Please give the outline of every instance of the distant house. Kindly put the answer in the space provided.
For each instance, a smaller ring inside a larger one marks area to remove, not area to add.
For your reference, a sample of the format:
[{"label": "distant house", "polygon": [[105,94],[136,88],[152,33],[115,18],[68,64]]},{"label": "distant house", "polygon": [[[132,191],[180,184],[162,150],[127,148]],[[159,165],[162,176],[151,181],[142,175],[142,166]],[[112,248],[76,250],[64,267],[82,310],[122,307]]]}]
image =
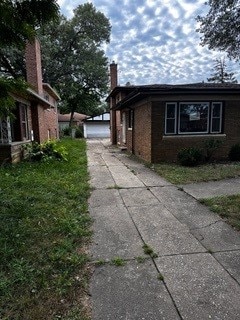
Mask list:
[{"label": "distant house", "polygon": [[[69,127],[70,119],[71,114],[69,113],[67,114],[58,114],[58,118],[59,130],[60,132],[64,130],[65,128]],[[79,127],[83,126],[83,120],[87,118],[88,116],[84,114],[79,114],[81,113],[74,112],[73,120],[72,122],[72,126],[76,126]]]},{"label": "distant house", "polygon": [[60,98],[54,89],[48,84],[42,82],[41,56],[40,49],[40,45],[37,39],[32,43],[28,43],[26,47],[26,63],[27,81],[29,84],[29,88],[25,94],[11,93],[16,102],[16,107],[14,111],[14,118],[7,117],[0,119],[0,163],[4,161],[11,162],[16,162],[22,159],[22,148],[23,144],[31,143],[32,140],[41,143],[50,139],[59,139],[58,129],[57,106],[57,102]]},{"label": "distant house", "polygon": [[89,117],[84,120],[83,129],[84,127],[84,137],[87,138],[109,138],[110,136],[110,114],[109,112],[105,112],[100,115],[96,116]]},{"label": "distant house", "polygon": [[[192,83],[194,84],[174,85],[153,85],[131,86],[117,86],[113,87],[111,92],[107,99],[111,110],[111,140],[113,144],[118,144],[126,147],[128,151],[149,162],[156,163],[163,161],[176,161],[178,152],[183,148],[192,147],[197,147],[202,148],[206,140],[213,139],[221,140],[223,143],[216,155],[217,158],[226,158],[232,145],[240,142],[240,84],[235,84]],[[115,64],[110,67],[113,68],[112,76],[116,80],[112,80],[113,84],[117,84],[117,77],[116,66]]]}]

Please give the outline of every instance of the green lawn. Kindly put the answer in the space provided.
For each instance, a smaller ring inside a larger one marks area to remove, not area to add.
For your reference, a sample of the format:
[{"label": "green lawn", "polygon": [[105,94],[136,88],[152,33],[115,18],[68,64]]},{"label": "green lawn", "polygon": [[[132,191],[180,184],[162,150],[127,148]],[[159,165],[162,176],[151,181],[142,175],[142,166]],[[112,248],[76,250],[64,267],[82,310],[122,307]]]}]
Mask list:
[{"label": "green lawn", "polygon": [[61,145],[65,146],[68,152],[68,161],[55,161],[39,163],[24,163],[0,168],[0,216],[1,220],[0,229],[0,320],[12,319],[16,320],[64,319],[87,319],[82,303],[85,293],[89,272],[87,266],[88,257],[85,252],[85,248],[91,236],[90,228],[91,220],[88,213],[87,202],[89,191],[86,151],[86,145],[84,140],[75,140],[67,139],[62,141]]},{"label": "green lawn", "polygon": [[228,162],[230,163],[206,164],[195,167],[186,167],[176,164],[168,164],[164,163],[158,164],[154,164],[153,167],[154,171],[158,173],[162,177],[174,184],[185,184],[194,182],[198,182],[215,180],[219,180],[236,177],[240,176],[240,162],[233,162],[235,163]]},{"label": "green lawn", "polygon": [[218,213],[222,218],[226,219],[226,221],[238,230],[240,230],[240,195],[234,195],[230,196],[225,196],[217,197],[209,199],[204,199],[200,201],[202,203],[208,206],[214,212]]},{"label": "green lawn", "polygon": [[[238,177],[240,176],[240,162],[231,162],[227,163],[206,164],[195,167],[187,167],[176,164],[168,164],[164,163],[158,164],[153,164],[152,169],[156,172],[162,177],[174,184],[183,184],[200,182],[205,181],[221,180],[224,179]],[[200,202],[206,205],[213,211],[217,213],[222,217],[230,224],[237,229],[240,230],[240,195],[235,195],[233,196],[216,197],[214,198],[201,200]]]}]

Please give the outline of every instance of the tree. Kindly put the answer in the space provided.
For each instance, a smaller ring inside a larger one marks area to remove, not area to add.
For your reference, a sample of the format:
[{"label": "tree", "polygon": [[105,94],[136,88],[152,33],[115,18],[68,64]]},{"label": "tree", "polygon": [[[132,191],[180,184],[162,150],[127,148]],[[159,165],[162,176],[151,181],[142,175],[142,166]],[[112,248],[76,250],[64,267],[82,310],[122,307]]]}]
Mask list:
[{"label": "tree", "polygon": [[212,77],[207,79],[209,81],[207,82],[222,83],[237,83],[237,79],[235,77],[233,72],[228,72],[227,70],[227,66],[225,60],[225,58],[216,59],[216,63],[213,69],[214,73],[213,71]]},{"label": "tree", "polygon": [[58,90],[62,99],[62,103],[60,107],[63,111],[71,113],[71,120],[72,120],[74,112],[78,112],[88,114],[96,113],[102,96],[106,94],[108,81],[108,76],[107,59],[104,52],[101,48],[103,44],[109,42],[110,34],[110,25],[109,20],[90,3],[86,3],[75,8],[73,18],[69,20],[62,16],[60,18],[60,22],[57,23],[53,22],[39,30],[39,36],[42,48],[43,73],[44,81],[48,82]]},{"label": "tree", "polygon": [[11,53],[14,57],[14,50],[15,54],[24,48],[27,40],[31,40],[35,35],[37,28],[53,19],[57,19],[59,12],[59,7],[56,0],[1,0],[0,5],[0,11],[1,15],[0,22],[0,70],[1,74],[0,81],[0,112],[1,116],[5,116],[9,114],[12,107],[14,107],[14,101],[9,94],[9,92],[17,90],[26,90],[27,86],[22,78],[22,74],[16,67],[12,61],[19,63],[18,59],[11,59]]},{"label": "tree", "polygon": [[216,49],[228,53],[229,57],[234,59],[239,60],[240,48],[240,39],[239,35],[240,29],[239,27],[240,23],[240,0],[208,0],[206,4],[210,6],[209,11],[205,17],[198,16],[197,19],[200,23],[200,27],[197,31],[203,34],[201,38],[201,45],[207,45],[209,49]]}]

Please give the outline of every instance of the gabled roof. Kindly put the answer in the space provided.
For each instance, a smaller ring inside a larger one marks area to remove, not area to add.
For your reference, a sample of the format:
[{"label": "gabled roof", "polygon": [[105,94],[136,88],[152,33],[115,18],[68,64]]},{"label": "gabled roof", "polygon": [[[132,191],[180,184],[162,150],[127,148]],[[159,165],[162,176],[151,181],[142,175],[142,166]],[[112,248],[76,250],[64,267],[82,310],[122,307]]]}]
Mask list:
[{"label": "gabled roof", "polygon": [[61,100],[60,97],[56,91],[57,90],[55,90],[50,86],[51,85],[47,83],[43,83],[43,89],[51,96],[56,100]]},{"label": "gabled roof", "polygon": [[118,102],[114,108],[119,110],[128,106],[133,103],[138,101],[150,95],[159,95],[168,94],[172,95],[177,94],[228,94],[239,94],[240,99],[240,84],[222,83],[223,84],[209,83],[191,83],[189,84],[181,84],[177,85],[165,84],[160,84],[146,85],[123,87],[118,87],[114,88],[107,99],[108,102],[111,97],[115,97],[119,92],[123,92],[128,93],[125,98]]},{"label": "gabled roof", "polygon": [[[58,121],[63,122],[69,122],[70,120],[71,113],[67,113],[69,114],[58,114]],[[84,114],[79,114],[81,113],[74,112],[73,121],[81,121],[87,118],[88,116]]]}]

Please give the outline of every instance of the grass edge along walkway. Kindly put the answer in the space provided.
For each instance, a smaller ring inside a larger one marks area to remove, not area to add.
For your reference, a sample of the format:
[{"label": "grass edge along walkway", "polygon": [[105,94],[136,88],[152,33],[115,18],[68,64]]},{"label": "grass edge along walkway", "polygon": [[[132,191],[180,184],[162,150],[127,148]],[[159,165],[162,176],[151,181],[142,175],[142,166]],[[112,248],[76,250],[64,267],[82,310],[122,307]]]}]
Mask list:
[{"label": "grass edge along walkway", "polygon": [[85,252],[85,248],[91,236],[91,220],[89,216],[87,202],[90,191],[88,180],[86,149],[86,141],[82,139],[77,140],[65,139],[59,143],[67,149],[68,155],[68,161],[55,161],[36,163],[29,163],[25,162],[0,168],[0,216],[1,220],[0,229],[0,319],[4,320],[11,319],[39,319],[61,319],[70,320],[79,319],[84,320],[89,318],[82,302],[86,295],[89,273],[87,266],[88,257]]}]

